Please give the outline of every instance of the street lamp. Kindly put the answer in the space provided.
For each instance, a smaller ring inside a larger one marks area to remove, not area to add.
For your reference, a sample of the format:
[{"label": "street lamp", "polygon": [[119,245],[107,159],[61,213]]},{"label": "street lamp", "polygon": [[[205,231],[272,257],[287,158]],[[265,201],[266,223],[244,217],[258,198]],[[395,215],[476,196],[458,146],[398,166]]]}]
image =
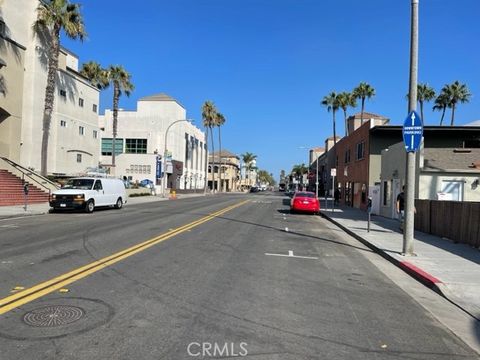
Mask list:
[{"label": "street lamp", "polygon": [[172,126],[178,123],[182,122],[186,122],[193,123],[193,120],[189,119],[181,119],[173,122],[168,126],[165,132],[164,151],[164,162],[162,190],[162,196],[164,197],[166,196],[167,180],[166,166],[167,160],[167,146],[168,132]]}]

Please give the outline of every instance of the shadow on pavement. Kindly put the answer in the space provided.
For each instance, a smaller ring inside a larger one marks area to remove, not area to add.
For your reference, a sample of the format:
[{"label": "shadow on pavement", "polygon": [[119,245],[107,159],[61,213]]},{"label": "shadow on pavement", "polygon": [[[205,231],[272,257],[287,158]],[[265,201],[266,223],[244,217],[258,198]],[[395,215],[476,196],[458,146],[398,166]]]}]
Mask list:
[{"label": "shadow on pavement", "polygon": [[[414,239],[451,253],[480,265],[480,251],[477,250],[465,244],[455,243],[447,239],[431,234],[415,231]],[[335,220],[345,220],[356,221],[358,225],[362,222],[367,222],[367,212],[357,209],[347,208],[342,206],[333,214],[326,211],[325,215]],[[394,233],[401,233],[398,220],[375,215],[371,219],[372,224],[382,228],[387,232],[389,230]],[[365,229],[362,227],[354,227],[357,229]]]},{"label": "shadow on pavement", "polygon": [[[341,242],[332,239],[324,238],[306,234],[293,231],[289,230],[288,233],[294,235],[322,241],[323,242],[327,242],[336,244],[357,249],[363,251],[370,252],[374,252],[370,249],[360,247]],[[239,223],[251,225],[281,232],[286,233],[284,229],[274,227],[256,223],[235,219],[220,216],[216,219],[220,219]]]}]

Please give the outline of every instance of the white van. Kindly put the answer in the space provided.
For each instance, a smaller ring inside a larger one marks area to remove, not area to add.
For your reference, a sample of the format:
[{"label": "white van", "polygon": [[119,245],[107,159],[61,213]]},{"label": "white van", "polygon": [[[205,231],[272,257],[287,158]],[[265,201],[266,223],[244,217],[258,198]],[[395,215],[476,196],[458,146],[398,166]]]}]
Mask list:
[{"label": "white van", "polygon": [[81,177],[83,178],[72,178],[59,190],[55,191],[51,196],[50,205],[54,210],[69,209],[83,209],[88,213],[94,212],[95,207],[109,206],[113,206],[117,209],[121,209],[127,201],[127,197],[125,187],[123,181],[119,179],[107,178]]}]

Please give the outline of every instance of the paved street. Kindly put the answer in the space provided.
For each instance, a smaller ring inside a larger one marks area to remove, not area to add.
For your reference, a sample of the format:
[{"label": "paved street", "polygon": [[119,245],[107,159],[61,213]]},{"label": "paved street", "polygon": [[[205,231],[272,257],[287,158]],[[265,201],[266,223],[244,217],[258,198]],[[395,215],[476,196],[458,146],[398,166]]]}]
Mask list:
[{"label": "paved street", "polygon": [[[398,269],[321,217],[288,213],[288,198],[272,193],[260,193],[201,197],[130,205],[121,210],[101,210],[92,214],[76,213],[52,214],[0,221],[0,359],[163,359],[228,358],[244,355],[253,359],[478,359],[477,355],[374,263],[381,261],[382,267]],[[416,297],[438,296],[405,275],[407,286],[416,289]],[[450,312],[454,306],[445,302],[445,312]],[[477,323],[473,331],[480,334]]]}]

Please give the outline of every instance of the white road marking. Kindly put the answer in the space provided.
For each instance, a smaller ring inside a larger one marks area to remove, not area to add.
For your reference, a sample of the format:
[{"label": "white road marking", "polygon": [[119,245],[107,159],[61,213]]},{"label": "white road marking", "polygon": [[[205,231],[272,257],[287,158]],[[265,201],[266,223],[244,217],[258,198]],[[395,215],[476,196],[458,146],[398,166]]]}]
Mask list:
[{"label": "white road marking", "polygon": [[5,225],[0,225],[0,228],[17,228],[20,226],[13,224],[9,224]]},{"label": "white road marking", "polygon": [[302,256],[298,256],[294,255],[293,251],[291,250],[289,250],[288,253],[288,255],[284,254],[277,254],[269,253],[265,253],[266,256],[270,256],[287,257],[297,258],[306,259],[318,259],[318,257]]}]

